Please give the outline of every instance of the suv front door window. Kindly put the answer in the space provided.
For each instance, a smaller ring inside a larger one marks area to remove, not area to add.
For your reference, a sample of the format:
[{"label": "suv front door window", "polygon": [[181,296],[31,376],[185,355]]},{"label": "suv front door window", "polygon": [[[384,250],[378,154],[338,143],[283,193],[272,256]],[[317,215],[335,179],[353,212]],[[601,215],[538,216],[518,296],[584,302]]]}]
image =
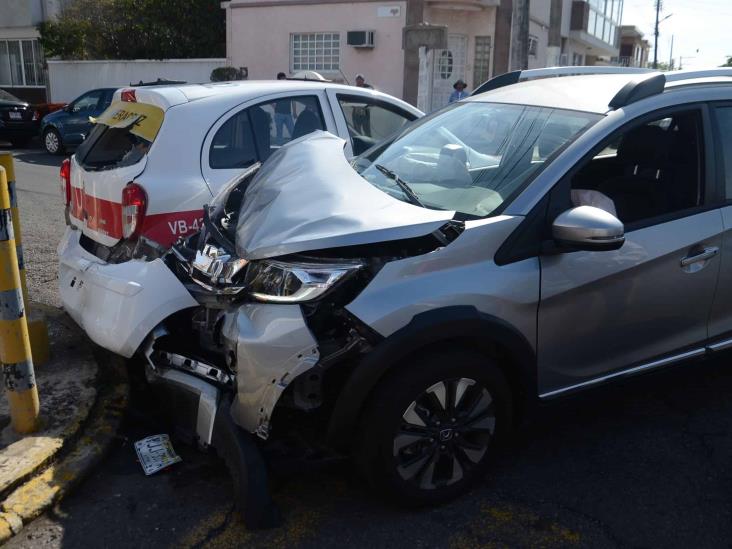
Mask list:
[{"label": "suv front door window", "polygon": [[538,321],[540,392],[550,394],[553,389],[580,384],[617,370],[655,360],[672,351],[704,344],[707,337],[707,324],[718,278],[719,256],[693,262],[683,260],[700,256],[705,250],[718,250],[721,245],[722,221],[720,212],[707,195],[705,128],[701,108],[672,112],[626,129],[613,137],[568,180],[560,183],[551,194],[549,222],[561,211],[580,205],[594,205],[616,214],[626,227],[626,242],[619,250],[598,252],[580,251],[541,256],[541,298]]}]

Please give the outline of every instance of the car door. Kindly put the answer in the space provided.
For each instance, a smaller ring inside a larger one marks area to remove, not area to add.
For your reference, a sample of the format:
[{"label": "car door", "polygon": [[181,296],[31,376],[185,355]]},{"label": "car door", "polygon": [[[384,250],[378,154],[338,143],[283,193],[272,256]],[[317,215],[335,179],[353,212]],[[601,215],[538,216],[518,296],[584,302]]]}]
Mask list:
[{"label": "car door", "polygon": [[214,194],[227,182],[257,161],[265,161],[276,150],[287,143],[314,131],[333,128],[335,124],[331,114],[322,107],[323,94],[313,91],[273,95],[264,100],[253,101],[231,111],[220,118],[209,131],[204,143],[201,161],[203,174],[211,190]]},{"label": "car door", "polygon": [[545,398],[634,369],[650,368],[704,353],[709,318],[719,274],[723,226],[722,214],[714,196],[714,167],[708,144],[711,144],[709,116],[705,106],[694,106],[651,115],[629,126],[610,139],[551,193],[550,218],[592,196],[625,223],[625,244],[616,251],[582,251],[546,254],[541,257],[541,297],[538,312],[538,362],[540,395]]},{"label": "car door", "polygon": [[82,142],[89,130],[89,117],[100,114],[97,109],[101,103],[103,103],[104,90],[93,90],[81,96],[69,105],[68,112],[68,116],[65,121],[62,129],[63,133],[63,141],[67,144],[78,144]]},{"label": "car door", "polygon": [[347,140],[346,156],[357,156],[369,148],[394,134],[410,122],[422,116],[421,112],[407,104],[396,100],[390,101],[383,97],[374,93],[356,88],[346,91],[339,89],[327,89],[328,98],[336,118],[338,134]]},{"label": "car door", "polygon": [[[721,211],[724,230],[722,237],[722,245],[720,275],[720,282],[732,280],[732,101],[712,105],[713,122],[716,145],[715,151],[718,161],[716,166],[718,174],[720,200],[722,204]],[[715,296],[712,313],[710,317],[709,334],[711,341],[711,347],[716,350],[732,347],[732,285],[725,283],[719,283]]]}]

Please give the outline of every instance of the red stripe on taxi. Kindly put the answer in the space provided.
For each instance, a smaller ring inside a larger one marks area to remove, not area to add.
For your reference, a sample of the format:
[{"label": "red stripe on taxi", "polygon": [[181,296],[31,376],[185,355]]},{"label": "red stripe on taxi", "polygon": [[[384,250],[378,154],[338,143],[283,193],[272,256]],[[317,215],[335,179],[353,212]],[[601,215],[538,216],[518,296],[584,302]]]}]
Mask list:
[{"label": "red stripe on taxi", "polygon": [[[70,211],[71,215],[82,222],[86,221],[86,227],[91,230],[118,239],[122,239],[122,210],[121,203],[105,200],[88,195],[80,188],[72,187],[72,199]],[[201,228],[203,220],[203,209],[196,210],[145,215],[141,234],[165,247],[171,246],[178,238],[197,231]]]}]

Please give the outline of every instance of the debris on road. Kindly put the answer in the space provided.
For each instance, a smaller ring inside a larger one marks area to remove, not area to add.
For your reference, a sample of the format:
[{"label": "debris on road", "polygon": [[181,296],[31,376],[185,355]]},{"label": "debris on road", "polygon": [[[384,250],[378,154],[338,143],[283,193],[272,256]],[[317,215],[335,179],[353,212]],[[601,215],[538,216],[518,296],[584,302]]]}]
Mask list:
[{"label": "debris on road", "polygon": [[146,475],[149,476],[176,463],[183,461],[175,452],[170,441],[169,435],[165,434],[160,434],[147,437],[136,442],[134,446],[140,462]]}]

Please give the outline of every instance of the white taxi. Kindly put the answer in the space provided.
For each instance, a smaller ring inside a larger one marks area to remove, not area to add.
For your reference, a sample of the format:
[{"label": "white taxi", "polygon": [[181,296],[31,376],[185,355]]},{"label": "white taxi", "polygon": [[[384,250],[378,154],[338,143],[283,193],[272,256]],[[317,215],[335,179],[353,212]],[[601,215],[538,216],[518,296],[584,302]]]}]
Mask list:
[{"label": "white taxi", "polygon": [[[325,130],[346,139],[345,156],[357,155],[424,114],[404,101],[373,90],[318,81],[279,80],[140,87],[117,90],[110,106],[96,121],[95,127],[70,159],[65,160],[61,168],[61,184],[69,226],[58,248],[60,295],[65,308],[97,344],[129,357],[140,343],[136,334],[145,328],[131,319],[128,334],[120,338],[122,318],[116,316],[111,331],[102,320],[123,306],[124,298],[144,291],[135,280],[137,268],[154,269],[154,262],[137,262],[132,259],[153,257],[181,237],[200,229],[203,219],[203,208],[227,183],[248,167],[266,160],[279,147],[317,130]],[[164,287],[167,273],[161,272],[159,283]]]}]

